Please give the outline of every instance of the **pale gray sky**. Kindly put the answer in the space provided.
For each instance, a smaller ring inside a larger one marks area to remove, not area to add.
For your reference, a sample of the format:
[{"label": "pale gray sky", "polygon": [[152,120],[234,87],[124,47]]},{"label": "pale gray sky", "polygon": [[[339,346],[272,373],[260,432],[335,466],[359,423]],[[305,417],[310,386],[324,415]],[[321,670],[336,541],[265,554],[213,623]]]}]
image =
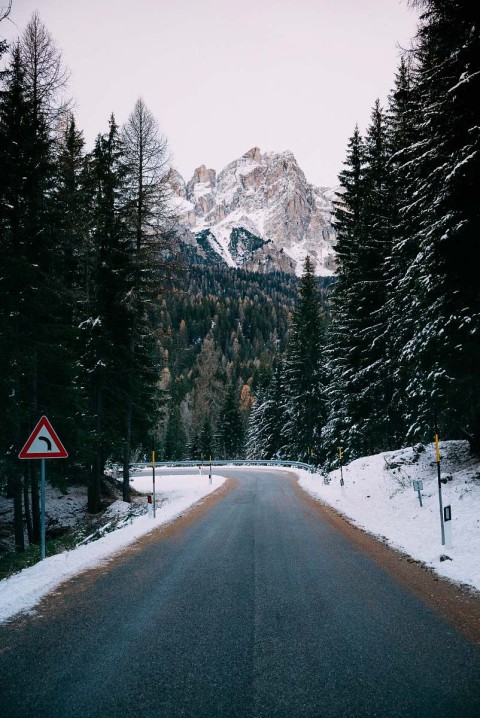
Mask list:
[{"label": "pale gray sky", "polygon": [[417,16],[404,0],[13,0],[11,19],[18,27],[3,21],[0,34],[12,38],[22,30],[35,9],[55,39],[71,72],[70,91],[75,100],[78,126],[84,131],[89,148],[98,132],[105,132],[111,111],[123,124],[140,94],[157,119],[162,132],[167,137],[175,165],[187,181],[200,163],[218,170],[256,145],[263,151],[292,150],[310,182],[330,186],[335,184],[345,156],[347,141],[357,121],[362,131],[367,125],[375,98],[385,100],[392,86],[401,50],[414,35]]}]

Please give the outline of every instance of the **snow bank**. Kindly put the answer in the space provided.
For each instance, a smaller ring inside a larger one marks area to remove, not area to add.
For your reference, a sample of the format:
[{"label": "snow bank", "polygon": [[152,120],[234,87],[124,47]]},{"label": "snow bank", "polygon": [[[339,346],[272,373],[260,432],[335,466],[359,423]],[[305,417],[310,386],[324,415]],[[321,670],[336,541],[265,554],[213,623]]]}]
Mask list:
[{"label": "snow bank", "polygon": [[[298,472],[300,486],[313,496],[335,508],[355,524],[429,566],[439,574],[456,582],[480,589],[480,463],[470,456],[467,441],[440,442],[442,490],[443,506],[451,505],[453,548],[442,546],[436,457],[434,444],[409,448],[358,459],[343,468],[344,487],[340,487],[340,470],[331,471],[325,484],[323,477],[302,471]],[[423,480],[422,502],[424,507],[420,507],[417,491],[413,488],[413,480]]]},{"label": "snow bank", "polygon": [[[159,506],[154,519],[146,514],[132,518],[130,524],[112,532],[93,542],[45,559],[13,576],[0,582],[0,624],[19,613],[29,611],[47,594],[56,588],[67,579],[83,571],[100,565],[140,537],[180,516],[184,512],[203,498],[220,487],[226,479],[220,476],[212,476],[212,484],[209,483],[208,475],[176,475],[166,476],[159,474],[156,481],[156,495]],[[151,470],[149,469],[132,478],[131,484],[135,489],[146,493],[151,492],[152,486]],[[109,515],[122,515],[129,505],[117,500],[109,509]]]}]

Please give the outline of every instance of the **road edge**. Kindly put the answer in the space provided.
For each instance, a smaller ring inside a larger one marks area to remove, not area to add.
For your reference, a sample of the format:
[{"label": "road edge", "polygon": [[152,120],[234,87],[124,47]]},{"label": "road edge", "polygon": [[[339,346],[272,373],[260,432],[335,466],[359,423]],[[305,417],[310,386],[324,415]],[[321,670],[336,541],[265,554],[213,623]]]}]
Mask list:
[{"label": "road edge", "polygon": [[475,644],[480,645],[480,593],[469,585],[456,583],[441,576],[424,563],[397,549],[352,522],[343,514],[317,497],[313,496],[300,486],[298,475],[292,472],[292,480],[296,493],[323,519],[332,527],[366,553],[395,580],[402,584],[407,590],[425,603],[448,623]]}]

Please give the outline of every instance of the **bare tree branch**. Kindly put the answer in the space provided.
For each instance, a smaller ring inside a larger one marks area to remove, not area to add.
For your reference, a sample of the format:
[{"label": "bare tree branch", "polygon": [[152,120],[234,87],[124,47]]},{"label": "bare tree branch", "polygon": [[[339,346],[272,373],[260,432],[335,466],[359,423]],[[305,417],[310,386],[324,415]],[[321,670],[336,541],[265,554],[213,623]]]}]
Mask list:
[{"label": "bare tree branch", "polygon": [[166,138],[160,133],[156,120],[140,97],[122,130],[122,137],[129,176],[129,187],[131,214],[134,219],[137,250],[144,249],[149,237],[155,237],[157,242],[168,233],[172,228],[176,220],[172,213],[171,205],[172,189],[169,179],[170,159]]},{"label": "bare tree branch", "polygon": [[69,111],[72,102],[65,99],[64,92],[70,75],[63,64],[61,54],[49,32],[41,21],[39,15],[35,11],[20,40],[20,51],[25,70],[25,78],[27,89],[36,114],[42,113],[50,126],[61,115]]},{"label": "bare tree branch", "polygon": [[10,1],[5,5],[0,5],[0,22],[8,17],[10,13],[12,6],[12,0],[8,0]]}]

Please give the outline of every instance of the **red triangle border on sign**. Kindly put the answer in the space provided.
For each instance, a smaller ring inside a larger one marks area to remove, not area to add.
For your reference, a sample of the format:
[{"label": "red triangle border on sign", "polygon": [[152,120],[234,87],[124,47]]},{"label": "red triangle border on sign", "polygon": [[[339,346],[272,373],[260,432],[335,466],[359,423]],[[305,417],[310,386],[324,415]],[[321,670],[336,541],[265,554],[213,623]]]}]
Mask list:
[{"label": "red triangle border on sign", "polygon": [[[19,459],[41,459],[64,458],[68,458],[68,453],[61,442],[51,424],[46,416],[42,416],[24,445],[18,456]],[[41,452],[30,452],[28,451],[43,428],[46,428],[53,439],[59,451]]]}]

